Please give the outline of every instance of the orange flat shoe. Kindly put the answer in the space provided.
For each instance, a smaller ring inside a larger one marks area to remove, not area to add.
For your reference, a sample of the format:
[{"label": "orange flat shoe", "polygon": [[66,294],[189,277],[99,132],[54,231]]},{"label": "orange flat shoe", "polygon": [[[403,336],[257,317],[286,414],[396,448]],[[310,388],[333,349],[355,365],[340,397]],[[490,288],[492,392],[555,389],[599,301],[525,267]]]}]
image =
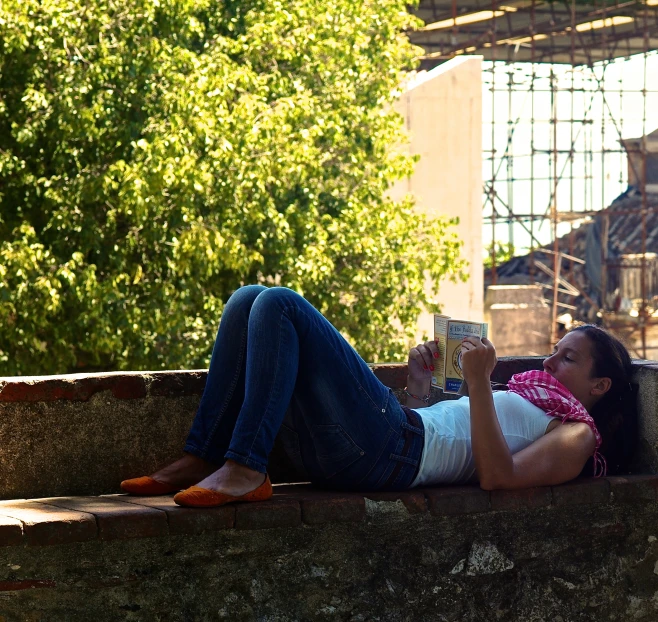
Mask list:
[{"label": "orange flat shoe", "polygon": [[120,486],[123,491],[133,495],[152,496],[169,494],[180,491],[180,487],[169,484],[162,483],[148,476],[124,480]]},{"label": "orange flat shoe", "polygon": [[265,481],[257,488],[241,496],[233,496],[197,486],[193,486],[175,495],[173,500],[180,506],[197,508],[206,507],[217,507],[234,502],[240,502],[263,501],[272,497],[272,487],[268,474]]}]

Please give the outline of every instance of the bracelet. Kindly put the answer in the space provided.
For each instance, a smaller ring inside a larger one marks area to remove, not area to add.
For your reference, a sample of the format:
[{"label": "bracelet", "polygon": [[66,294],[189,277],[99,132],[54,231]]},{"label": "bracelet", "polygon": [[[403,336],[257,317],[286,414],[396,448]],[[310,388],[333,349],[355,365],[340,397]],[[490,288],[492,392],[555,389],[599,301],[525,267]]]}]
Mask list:
[{"label": "bracelet", "polygon": [[431,392],[426,395],[421,397],[409,392],[405,386],[404,392],[407,396],[416,399],[425,403],[429,403]]}]

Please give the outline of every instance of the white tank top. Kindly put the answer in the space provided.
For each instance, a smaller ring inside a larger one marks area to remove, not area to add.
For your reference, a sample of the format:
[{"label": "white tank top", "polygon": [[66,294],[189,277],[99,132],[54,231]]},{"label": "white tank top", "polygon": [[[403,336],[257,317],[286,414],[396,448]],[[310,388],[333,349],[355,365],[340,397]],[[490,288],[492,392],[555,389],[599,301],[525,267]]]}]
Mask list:
[{"label": "white tank top", "polygon": [[[450,400],[439,402],[429,407],[414,409],[422,419],[425,431],[424,446],[418,474],[411,486],[475,482],[477,479],[471,445],[470,416],[470,404],[468,396],[455,400]],[[547,427],[555,417],[550,417],[541,409],[517,394],[503,391],[493,392],[494,406],[502,431],[511,453],[515,454],[545,434]]]}]

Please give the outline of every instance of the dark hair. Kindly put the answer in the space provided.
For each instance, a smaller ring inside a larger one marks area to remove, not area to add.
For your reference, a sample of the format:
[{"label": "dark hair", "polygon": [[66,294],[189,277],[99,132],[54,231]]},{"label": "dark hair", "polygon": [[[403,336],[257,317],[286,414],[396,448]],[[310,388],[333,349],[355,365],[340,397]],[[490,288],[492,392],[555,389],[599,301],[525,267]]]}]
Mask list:
[{"label": "dark hair", "polygon": [[[591,414],[602,437],[601,453],[606,458],[608,474],[627,473],[634,454],[638,433],[636,404],[637,398],[637,387],[631,383],[633,371],[631,358],[627,349],[620,340],[601,327],[594,325],[582,325],[575,328],[570,332],[582,332],[586,334],[591,344],[591,353],[594,361],[592,373],[593,377],[606,377],[611,379],[611,388],[593,407]],[[591,458],[583,470],[583,475],[591,475],[593,466]]]}]

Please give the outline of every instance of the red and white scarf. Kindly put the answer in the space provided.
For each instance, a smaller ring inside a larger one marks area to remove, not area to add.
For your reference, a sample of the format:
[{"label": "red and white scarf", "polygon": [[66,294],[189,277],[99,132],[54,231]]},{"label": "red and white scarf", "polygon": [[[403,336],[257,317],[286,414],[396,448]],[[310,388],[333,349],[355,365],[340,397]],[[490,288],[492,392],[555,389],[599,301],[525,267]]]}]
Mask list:
[{"label": "red and white scarf", "polygon": [[598,452],[602,439],[593,419],[584,407],[566,387],[545,371],[529,371],[512,376],[508,384],[508,390],[519,395],[543,410],[548,416],[561,417],[563,423],[568,420],[586,423],[592,430],[596,439],[596,444],[593,456],[594,460],[594,477],[606,476],[607,466],[604,456]]}]

